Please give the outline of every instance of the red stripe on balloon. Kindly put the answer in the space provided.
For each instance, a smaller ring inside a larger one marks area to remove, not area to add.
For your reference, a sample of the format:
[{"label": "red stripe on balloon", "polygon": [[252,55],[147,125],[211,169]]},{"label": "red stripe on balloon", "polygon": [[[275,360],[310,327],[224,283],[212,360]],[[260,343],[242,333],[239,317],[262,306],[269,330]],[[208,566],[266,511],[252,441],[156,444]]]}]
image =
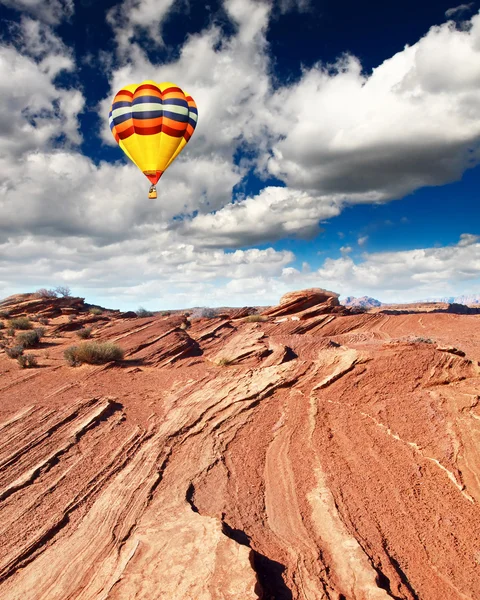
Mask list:
[{"label": "red stripe on balloon", "polygon": [[171,87],[171,88],[164,89],[162,93],[163,95],[171,93],[181,93],[183,96],[183,90],[177,87]]},{"label": "red stripe on balloon", "polygon": [[158,87],[151,84],[145,84],[136,88],[135,93],[144,90],[152,90],[161,93],[160,89]]},{"label": "red stripe on balloon", "polygon": [[122,140],[126,139],[135,133],[133,126],[131,127],[130,127],[124,131],[119,133],[119,139]]}]

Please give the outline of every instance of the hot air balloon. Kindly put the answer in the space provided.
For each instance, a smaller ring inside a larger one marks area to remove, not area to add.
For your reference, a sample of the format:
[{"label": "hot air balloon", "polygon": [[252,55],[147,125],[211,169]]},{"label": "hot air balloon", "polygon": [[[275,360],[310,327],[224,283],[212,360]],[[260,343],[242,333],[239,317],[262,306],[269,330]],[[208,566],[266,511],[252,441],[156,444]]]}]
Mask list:
[{"label": "hot air balloon", "polygon": [[151,182],[148,198],[157,198],[156,185],[162,175],[184,148],[195,130],[198,114],[197,108],[193,99],[174,83],[168,82],[157,83],[150,80],[137,84],[126,85],[115,95],[109,115],[110,128],[115,139],[121,148]]}]

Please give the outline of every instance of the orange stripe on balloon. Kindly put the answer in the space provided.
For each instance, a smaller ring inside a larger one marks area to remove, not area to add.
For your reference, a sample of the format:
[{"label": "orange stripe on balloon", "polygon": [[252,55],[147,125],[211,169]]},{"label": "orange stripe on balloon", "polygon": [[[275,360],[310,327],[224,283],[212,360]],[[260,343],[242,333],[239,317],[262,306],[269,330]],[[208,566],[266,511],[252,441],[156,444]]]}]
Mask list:
[{"label": "orange stripe on balloon", "polygon": [[179,122],[173,119],[168,118],[164,116],[163,119],[163,124],[173,129],[181,131],[185,131],[186,126],[186,122]]},{"label": "orange stripe on balloon", "polygon": [[114,104],[118,102],[126,102],[131,103],[132,99],[133,98],[126,96],[122,95],[118,95],[116,96],[115,97],[113,103]]},{"label": "orange stripe on balloon", "polygon": [[184,94],[182,93],[170,93],[166,94],[164,91],[163,96],[163,100],[178,99],[184,100],[185,98]]},{"label": "orange stripe on balloon", "polygon": [[133,119],[133,123],[135,128],[155,127],[159,126],[160,128],[162,125],[162,117],[158,117],[160,118],[148,119]]},{"label": "orange stripe on balloon", "polygon": [[161,99],[162,95],[160,91],[158,90],[144,89],[146,90],[137,90],[135,93],[134,98],[136,98],[144,96],[152,96]]},{"label": "orange stripe on balloon", "polygon": [[122,133],[123,132],[130,127],[132,127],[133,126],[132,119],[131,119],[126,120],[126,121],[115,126],[115,128],[118,134]]}]

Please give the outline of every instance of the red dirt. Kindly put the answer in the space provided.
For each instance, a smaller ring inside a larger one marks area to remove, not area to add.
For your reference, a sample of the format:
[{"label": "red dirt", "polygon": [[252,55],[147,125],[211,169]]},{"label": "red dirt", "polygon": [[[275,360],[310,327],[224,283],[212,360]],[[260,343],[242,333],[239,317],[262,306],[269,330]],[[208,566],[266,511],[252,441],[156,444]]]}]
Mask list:
[{"label": "red dirt", "polygon": [[[257,321],[240,311],[215,318],[187,320],[184,316],[128,318],[112,311],[99,316],[90,315],[80,299],[42,300],[23,294],[0,305],[14,315],[51,315],[42,344],[32,351],[40,366],[24,370],[0,350],[0,598],[7,600],[252,599],[346,599],[471,600],[480,598],[480,406],[479,401],[480,315],[422,311],[419,305],[411,314],[353,313],[336,305],[335,294],[312,290],[292,295]],[[74,332],[84,325],[91,327],[94,341],[113,341],[125,349],[125,361],[98,366],[68,367],[62,355],[66,347],[80,342]]]}]

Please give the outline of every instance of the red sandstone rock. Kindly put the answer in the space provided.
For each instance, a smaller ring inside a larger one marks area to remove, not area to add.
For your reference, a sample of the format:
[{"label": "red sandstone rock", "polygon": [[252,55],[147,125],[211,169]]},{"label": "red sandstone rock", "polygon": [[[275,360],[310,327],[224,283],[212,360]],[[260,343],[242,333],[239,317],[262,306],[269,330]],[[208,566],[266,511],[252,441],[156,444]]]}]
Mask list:
[{"label": "red sandstone rock", "polygon": [[272,307],[261,313],[266,316],[278,316],[294,314],[304,311],[313,307],[324,306],[330,308],[340,305],[338,299],[339,295],[319,288],[312,288],[295,292],[291,292],[286,294],[281,298],[279,306]]},{"label": "red sandstone rock", "polygon": [[[37,600],[236,599],[460,600],[480,598],[480,405],[479,398],[480,322],[477,315],[422,311],[406,314],[350,314],[337,306],[335,294],[301,293],[287,297],[268,320],[253,323],[237,319],[194,319],[190,328],[182,315],[129,320],[112,313],[94,322],[94,340],[115,342],[125,349],[125,360],[107,366],[68,367],[63,358],[64,349],[79,342],[64,316],[53,317],[41,346],[32,350],[41,368],[24,370],[1,352],[0,362],[0,598]],[[23,294],[7,302],[14,314],[31,314],[35,299]],[[87,314],[78,316],[76,328],[93,317]]]}]

